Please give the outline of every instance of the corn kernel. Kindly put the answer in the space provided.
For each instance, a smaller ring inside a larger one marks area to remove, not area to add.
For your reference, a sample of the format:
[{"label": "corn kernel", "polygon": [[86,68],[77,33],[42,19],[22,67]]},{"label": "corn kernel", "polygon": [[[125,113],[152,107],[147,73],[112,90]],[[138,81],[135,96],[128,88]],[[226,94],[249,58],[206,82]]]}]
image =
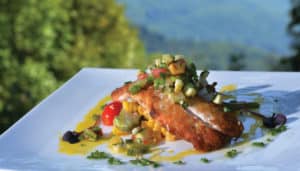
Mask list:
[{"label": "corn kernel", "polygon": [[138,111],[138,104],[134,102],[123,101],[122,104],[124,110],[129,113],[133,113]]},{"label": "corn kernel", "polygon": [[113,135],[128,135],[129,133],[122,131],[121,130],[114,126],[112,130]]}]

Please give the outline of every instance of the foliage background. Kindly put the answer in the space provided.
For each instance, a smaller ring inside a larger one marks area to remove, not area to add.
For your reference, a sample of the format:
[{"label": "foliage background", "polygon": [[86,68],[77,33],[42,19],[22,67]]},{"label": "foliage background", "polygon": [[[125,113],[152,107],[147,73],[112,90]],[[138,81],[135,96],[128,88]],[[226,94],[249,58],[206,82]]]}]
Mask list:
[{"label": "foliage background", "polygon": [[[289,56],[283,56],[258,50],[254,48],[238,44],[221,41],[213,42],[205,42],[201,40],[169,39],[140,25],[132,25],[125,15],[124,6],[113,0],[45,0],[41,1],[35,0],[0,0],[0,133],[4,131],[28,111],[32,107],[63,83],[83,67],[111,67],[134,68],[142,67],[161,52],[180,53],[186,55],[197,64],[198,68],[240,70],[245,69],[282,70],[299,70],[299,52],[298,33],[292,29],[299,23],[299,3],[293,0],[291,11],[291,21],[288,27],[294,39],[293,44],[293,49],[295,53]],[[286,42],[275,44],[279,46]],[[275,38],[271,34],[270,38]]]}]

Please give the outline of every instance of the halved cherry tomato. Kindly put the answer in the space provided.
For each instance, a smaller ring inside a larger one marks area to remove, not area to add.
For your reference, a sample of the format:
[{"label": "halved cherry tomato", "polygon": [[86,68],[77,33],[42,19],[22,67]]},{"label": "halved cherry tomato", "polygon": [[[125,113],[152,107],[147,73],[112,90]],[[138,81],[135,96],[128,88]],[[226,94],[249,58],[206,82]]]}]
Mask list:
[{"label": "halved cherry tomato", "polygon": [[116,116],[121,112],[122,108],[122,103],[118,101],[115,101],[105,106],[103,112],[101,116],[101,120],[103,124],[109,126],[113,125],[113,121]]},{"label": "halved cherry tomato", "polygon": [[148,74],[146,73],[139,73],[138,76],[138,80],[140,80],[144,79],[148,77]]},{"label": "halved cherry tomato", "polygon": [[153,77],[157,78],[161,76],[161,73],[164,74],[168,73],[168,69],[164,68],[154,68],[156,69],[152,69],[151,72],[153,76]]}]

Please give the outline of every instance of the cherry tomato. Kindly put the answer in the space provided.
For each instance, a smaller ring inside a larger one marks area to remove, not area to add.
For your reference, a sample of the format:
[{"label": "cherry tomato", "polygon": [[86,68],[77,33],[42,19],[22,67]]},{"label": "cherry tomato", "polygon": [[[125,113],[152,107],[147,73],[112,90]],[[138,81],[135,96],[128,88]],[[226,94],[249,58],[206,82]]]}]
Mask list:
[{"label": "cherry tomato", "polygon": [[161,73],[165,74],[168,73],[168,69],[164,68],[154,68],[156,69],[152,69],[151,72],[153,76],[153,77],[157,78],[160,77]]},{"label": "cherry tomato", "polygon": [[138,76],[138,80],[140,80],[144,79],[148,77],[148,74],[146,73],[139,73]]},{"label": "cherry tomato", "polygon": [[101,120],[103,124],[109,126],[113,125],[113,121],[116,116],[121,112],[122,107],[122,103],[118,101],[115,101],[105,106],[103,112],[101,116]]}]

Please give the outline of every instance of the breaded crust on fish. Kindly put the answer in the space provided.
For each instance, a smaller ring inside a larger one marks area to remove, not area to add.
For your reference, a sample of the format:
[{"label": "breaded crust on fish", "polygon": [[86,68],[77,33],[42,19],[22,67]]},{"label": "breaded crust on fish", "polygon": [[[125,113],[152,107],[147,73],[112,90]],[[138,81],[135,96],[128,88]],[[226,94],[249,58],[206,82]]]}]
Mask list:
[{"label": "breaded crust on fish", "polygon": [[[202,101],[197,104],[193,100],[193,106],[203,114],[214,112],[207,116],[215,118],[210,122],[206,122],[200,117],[190,114],[188,110],[184,109],[181,105],[174,103],[163,95],[159,90],[156,90],[151,86],[146,87],[134,95],[127,91],[130,85],[131,84],[127,84],[123,86],[114,90],[111,95],[112,99],[120,101],[126,100],[129,98],[134,101],[138,103],[148,112],[149,112],[153,119],[157,121],[165,128],[171,133],[175,135],[179,139],[183,139],[193,144],[194,148],[200,151],[210,151],[218,149],[224,146],[229,142],[231,137],[236,137],[240,135],[243,129],[243,125],[237,121],[239,120],[232,118],[235,116],[230,116],[228,121],[222,112],[221,114],[222,116],[221,120],[217,118],[217,114],[221,111],[217,106],[207,104]],[[227,124],[237,124],[232,126],[225,125]],[[211,124],[218,124],[217,126],[209,125]],[[206,104],[202,107],[201,109],[201,104]],[[229,131],[233,128],[232,132]]]}]

